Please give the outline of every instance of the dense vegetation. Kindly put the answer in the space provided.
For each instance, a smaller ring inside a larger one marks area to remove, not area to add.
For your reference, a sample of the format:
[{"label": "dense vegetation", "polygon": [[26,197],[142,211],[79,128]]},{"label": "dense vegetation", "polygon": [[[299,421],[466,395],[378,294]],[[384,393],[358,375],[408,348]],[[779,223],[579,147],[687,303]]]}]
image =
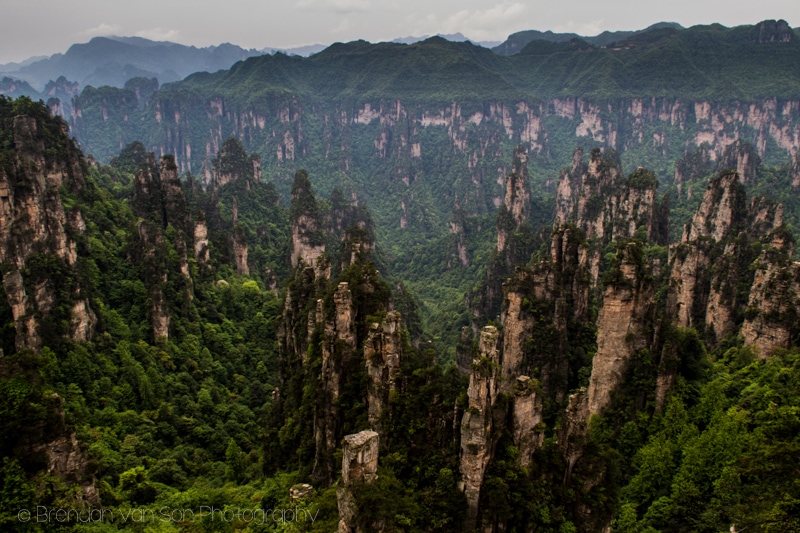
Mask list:
[{"label": "dense vegetation", "polygon": [[[12,531],[332,531],[337,527],[336,486],[317,485],[312,495],[292,501],[289,488],[311,479],[315,435],[309,430],[319,396],[319,327],[308,351],[309,371],[292,373],[279,410],[271,391],[297,361],[281,362],[277,338],[286,293],[308,290],[288,264],[289,219],[312,206],[319,219],[336,218],[363,183],[381,178],[386,187],[361,202],[340,230],[364,220],[359,239],[376,232],[378,245],[371,262],[334,269],[332,282],[320,300],[329,307],[338,281],[356,287],[367,278],[372,291],[354,292],[360,317],[380,318],[389,299],[408,321],[403,363],[404,393],[391,400],[377,483],[356,491],[363,512],[390,531],[455,531],[463,523],[464,497],[459,490],[457,421],[466,406],[465,383],[452,364],[461,326],[470,324],[462,295],[501,259],[492,250],[505,213],[496,214],[489,198],[465,211],[441,209],[440,199],[456,200],[447,183],[466,181],[461,164],[449,162],[445,132],[427,130],[423,166],[442,170],[444,175],[421,176],[406,218],[413,231],[394,241],[388,238],[399,213],[387,198],[405,189],[381,173],[372,156],[374,130],[354,141],[353,171],[346,174],[321,157],[308,162],[331,173],[296,178],[308,189],[303,205],[281,203],[286,178],[265,162],[268,185],[254,177],[253,160],[237,140],[224,143],[229,157],[213,162],[216,171],[249,176],[212,192],[203,190],[195,176],[184,174],[185,214],[142,204],[135,198],[136,174],[152,163],[143,144],[128,145],[109,165],[87,165],[84,187],[63,186],[59,192],[64,207],[81,211],[87,230],[74,235],[80,258],[73,273],[44,256],[28,265],[33,274],[78,277],[99,320],[97,334],[88,344],[69,341],[56,327],[39,353],[16,349],[10,304],[0,297],[2,357],[0,361],[0,525]],[[800,526],[796,457],[800,446],[800,359],[796,347],[760,361],[736,339],[708,351],[700,334],[692,329],[668,332],[681,353],[677,382],[662,411],[654,407],[653,355],[639,353],[626,388],[616,394],[614,411],[592,422],[587,453],[604,472],[602,492],[592,492],[593,505],[616,516],[612,530],[625,532],[750,530],[795,532]],[[543,85],[535,89],[502,59],[468,45],[431,41],[412,47],[355,43],[333,47],[313,61],[276,55],[240,63],[228,73],[196,76],[160,94],[222,93],[232,87],[254,100],[269,94],[320,94],[345,101],[363,93],[364,72],[378,64],[386,76],[369,82],[376,97],[446,98],[457,80],[511,97],[526,91],[550,91]],[[557,448],[560,405],[548,407],[546,441],[530,467],[520,468],[507,426],[501,422],[496,454],[487,472],[482,501],[492,522],[507,525],[508,531],[574,531],[575,502],[587,500],[562,483],[563,461]],[[66,435],[73,431],[86,450],[104,508],[114,510],[114,523],[20,523],[17,511],[41,506],[66,508],[79,503],[77,484],[45,472],[42,452],[30,448],[51,432]],[[526,61],[526,72],[550,70],[554,55],[565,56],[565,71],[589,64],[609,69],[598,79],[599,94],[634,78],[629,72],[651,61],[662,71],[676,67],[638,41],[613,51],[575,42],[562,45],[531,44],[516,61]],[[0,172],[8,170],[15,157],[12,118],[24,113],[37,118],[48,162],[61,158],[67,146],[60,122],[30,100],[0,100]],[[688,46],[691,39],[717,39],[721,49],[712,61],[724,67],[740,54],[755,64],[764,59],[748,47],[747,33],[711,27],[678,32],[666,29],[648,36],[661,48]],[[162,509],[199,511],[203,506],[234,510],[302,507],[320,513],[314,522],[283,523],[163,516]],[[549,223],[553,191],[536,192],[530,224],[513,235],[514,253],[503,273],[539,257],[549,236],[536,231]],[[189,255],[190,282],[178,275],[188,226],[170,222],[174,216],[209,224],[210,264],[202,265]],[[800,208],[790,191],[788,166],[759,166],[752,190],[771,193],[786,202],[789,222],[795,227]],[[341,399],[346,432],[360,430],[365,418],[363,367]],[[683,187],[697,186],[694,199],[675,190],[673,234],[693,211],[712,167],[699,164]],[[585,385],[592,350],[591,326],[574,324],[575,344],[581,344],[569,385]],[[172,315],[169,338],[153,338],[152,286],[159,285]],[[457,269],[452,237],[440,231],[451,220],[463,226],[471,265]],[[236,275],[229,236],[235,232],[249,244],[251,275]],[[162,238],[153,260],[143,260],[142,224],[160,228]],[[346,61],[361,66],[338,84],[314,85]],[[689,71],[676,91],[700,98],[704,77]],[[627,180],[635,188],[653,187],[656,174],[638,169]],[[336,266],[340,235],[319,233],[312,237],[326,244]],[[731,96],[755,96],[776,86],[731,86]],[[427,87],[404,86],[403,79],[438,72]],[[135,114],[138,104],[129,87],[124,106],[116,112]],[[138,524],[118,518],[145,509],[151,518]],[[667,254],[663,246],[639,242],[643,254]],[[416,294],[424,294],[425,325],[416,318]],[[613,268],[616,250],[610,248],[603,263],[604,275]],[[547,352],[545,324],[532,349]],[[798,94],[789,73],[780,90]],[[101,88],[84,96],[99,101],[108,96]],[[584,92],[588,86],[571,84],[564,91]],[[318,193],[330,193],[330,200],[315,199],[311,182]],[[783,69],[784,55],[770,58]],[[508,68],[502,78],[488,74]]]}]

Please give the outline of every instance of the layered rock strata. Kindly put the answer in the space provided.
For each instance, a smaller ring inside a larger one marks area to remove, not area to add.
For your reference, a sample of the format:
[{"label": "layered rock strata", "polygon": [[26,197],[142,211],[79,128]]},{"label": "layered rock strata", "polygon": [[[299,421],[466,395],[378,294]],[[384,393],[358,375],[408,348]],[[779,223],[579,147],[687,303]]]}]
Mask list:
[{"label": "layered rock strata", "polygon": [[[369,517],[360,517],[357,503],[353,491],[354,487],[371,483],[376,479],[377,475],[379,452],[379,434],[373,431],[367,430],[356,434],[348,435],[343,439],[342,474],[342,485],[337,491],[337,502],[340,520],[338,526],[338,533],[363,533],[381,529],[365,528],[359,524],[369,520]],[[370,524],[374,527],[378,524]]]},{"label": "layered rock strata", "polygon": [[[92,336],[97,320],[78,283],[73,281],[69,286],[56,286],[63,281],[50,278],[37,266],[52,258],[61,263],[70,271],[74,270],[77,258],[76,243],[67,235],[70,227],[77,232],[85,230],[80,212],[70,213],[71,224],[60,201],[58,188],[64,186],[80,190],[84,185],[84,164],[76,147],[63,135],[64,148],[45,144],[44,129],[57,127],[28,116],[18,116],[12,122],[14,159],[0,169],[0,263],[4,265],[3,288],[12,311],[16,333],[15,344],[17,350],[28,349],[39,350],[43,341],[40,329],[43,320],[66,321],[69,325],[67,335],[77,341],[88,341]],[[61,301],[58,294],[69,294],[69,302]],[[65,305],[70,310],[68,316],[61,316]],[[53,158],[53,151],[62,157]]]},{"label": "layered rock strata", "polygon": [[499,339],[499,331],[493,326],[485,326],[481,333],[479,344],[479,352],[473,360],[468,391],[468,406],[464,413],[461,425],[461,451],[460,468],[468,507],[465,522],[465,531],[473,531],[477,523],[479,508],[480,492],[485,472],[493,453],[492,430],[492,407],[497,398],[499,378],[498,373],[500,358],[498,343]]}]

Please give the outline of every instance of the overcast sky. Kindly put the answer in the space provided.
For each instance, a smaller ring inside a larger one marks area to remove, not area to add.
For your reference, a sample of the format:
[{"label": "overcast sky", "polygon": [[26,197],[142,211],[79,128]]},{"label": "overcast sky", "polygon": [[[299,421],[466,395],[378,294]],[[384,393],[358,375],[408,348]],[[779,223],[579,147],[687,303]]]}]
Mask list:
[{"label": "overcast sky", "polygon": [[31,56],[65,52],[71,43],[84,42],[97,35],[137,35],[158,40],[168,40],[199,46],[230,42],[247,48],[286,47],[360,39],[376,42],[406,36],[461,32],[472,40],[504,40],[510,33],[527,29],[550,30],[591,36],[606,30],[625,30],[640,29],[660,21],[674,21],[686,26],[716,22],[729,26],[755,23],[761,20],[783,18],[793,26],[800,26],[800,2],[796,0],[604,0],[535,0],[306,0],[284,1],[262,0],[123,0],[0,0],[0,63],[23,60]]}]

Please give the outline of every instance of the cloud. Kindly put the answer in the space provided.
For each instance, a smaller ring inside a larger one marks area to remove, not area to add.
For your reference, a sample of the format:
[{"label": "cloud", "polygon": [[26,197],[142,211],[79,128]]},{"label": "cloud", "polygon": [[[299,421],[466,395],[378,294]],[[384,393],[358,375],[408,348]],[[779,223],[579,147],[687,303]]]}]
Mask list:
[{"label": "cloud", "polygon": [[179,37],[179,31],[174,29],[167,29],[159,27],[139,31],[135,33],[136,36],[141,37],[155,41],[176,41]]},{"label": "cloud", "polygon": [[[521,2],[514,2],[506,0],[486,9],[465,9],[451,14],[441,21],[434,15],[430,13],[415,21],[415,32],[420,33],[441,33],[446,34],[460,32],[472,39],[481,40],[505,36],[521,27],[527,28],[527,6]],[[415,14],[410,17],[415,19]]]},{"label": "cloud", "polygon": [[296,8],[307,10],[320,10],[333,11],[337,13],[344,14],[361,11],[368,11],[372,6],[371,0],[301,0],[296,3]]},{"label": "cloud", "polygon": [[338,25],[338,26],[330,31],[331,34],[342,34],[348,32],[353,26],[349,18],[344,18]]},{"label": "cloud", "polygon": [[86,37],[104,36],[113,35],[118,35],[121,31],[121,26],[117,24],[109,24],[104,22],[93,28],[90,28],[77,33],[78,35]]}]

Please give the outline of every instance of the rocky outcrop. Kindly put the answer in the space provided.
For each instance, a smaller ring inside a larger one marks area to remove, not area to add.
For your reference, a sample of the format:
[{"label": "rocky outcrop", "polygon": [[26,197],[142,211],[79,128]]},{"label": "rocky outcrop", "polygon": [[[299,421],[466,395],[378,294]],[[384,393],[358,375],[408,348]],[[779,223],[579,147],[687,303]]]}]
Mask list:
[{"label": "rocky outcrop", "polygon": [[632,357],[641,350],[652,347],[653,335],[654,288],[651,279],[647,274],[647,265],[643,263],[643,251],[640,243],[629,243],[619,249],[617,261],[603,294],[603,300],[597,320],[597,351],[592,360],[592,367],[588,389],[570,396],[568,414],[569,423],[565,424],[560,444],[569,460],[571,468],[580,456],[580,446],[574,446],[574,436],[583,434],[590,415],[599,414],[610,405],[612,392],[621,385]]},{"label": "rocky outcrop", "polygon": [[591,373],[588,387],[579,389],[570,396],[558,436],[558,445],[566,463],[563,484],[572,487],[578,495],[573,512],[573,519],[580,531],[601,531],[611,518],[598,510],[591,495],[598,487],[603,487],[606,471],[603,461],[592,455],[590,443],[590,422],[593,415],[602,415],[612,405],[612,395],[626,385],[625,381],[637,354],[646,350],[657,350],[654,287],[651,273],[653,266],[645,263],[642,243],[634,241],[619,246],[615,266],[604,279],[606,286],[597,322],[597,351],[592,360]]},{"label": "rocky outcrop", "polygon": [[261,173],[260,160],[257,156],[249,157],[240,141],[232,137],[226,140],[220,148],[217,157],[212,163],[213,172],[211,186],[212,190],[221,188],[229,183],[234,183],[241,180],[248,181],[252,180],[259,181]]},{"label": "rocky outcrop", "polygon": [[371,483],[376,479],[377,475],[379,452],[379,434],[373,431],[366,430],[359,433],[344,437],[342,464],[342,485],[337,491],[337,502],[340,520],[338,527],[338,533],[365,533],[369,531],[380,531],[380,524],[369,524],[373,527],[364,527],[359,524],[366,522],[369,523],[369,517],[359,516],[359,509],[352,489],[357,486]]},{"label": "rocky outcrop", "polygon": [[701,145],[692,149],[688,149],[685,155],[677,161],[675,165],[674,182],[676,184],[679,196],[683,194],[684,184],[689,181],[686,194],[688,198],[691,198],[691,183],[704,177],[712,173],[714,168],[711,157],[710,151],[706,145]]},{"label": "rocky outcrop", "polygon": [[465,212],[458,208],[453,213],[450,222],[450,234],[454,236],[456,249],[456,256],[462,266],[467,267],[470,265],[470,260],[467,245],[467,238],[465,224]]},{"label": "rocky outcrop", "polygon": [[195,259],[200,266],[207,265],[210,259],[210,254],[208,232],[208,228],[201,210],[195,220],[193,231],[194,243],[194,253]]},{"label": "rocky outcrop", "polygon": [[[136,172],[134,182],[134,194],[131,202],[135,213],[140,219],[137,225],[137,236],[132,252],[133,257],[141,267],[151,302],[151,325],[154,338],[168,337],[172,315],[163,292],[168,281],[175,280],[184,290],[187,298],[191,299],[193,295],[188,261],[190,249],[197,253],[198,243],[195,236],[197,226],[190,218],[186,198],[173,156],[164,156],[156,167],[154,155],[149,153],[146,163]],[[178,257],[177,270],[169,265],[169,247],[173,248]],[[169,227],[175,231],[170,241],[165,236]],[[207,255],[207,230],[205,248]],[[201,234],[204,224],[200,228]]]},{"label": "rocky outcrop", "polygon": [[318,276],[330,277],[329,266],[321,258],[325,252],[325,239],[321,220],[308,176],[304,171],[297,171],[292,191],[291,234],[290,258],[292,267],[297,267],[300,263],[315,268]]},{"label": "rocky outcrop", "polygon": [[485,277],[478,289],[472,294],[467,296],[467,305],[473,316],[472,327],[475,335],[484,321],[500,314],[503,295],[502,282],[513,273],[515,265],[527,263],[534,250],[535,237],[530,221],[531,203],[527,163],[528,159],[526,149],[520,145],[515,149],[511,172],[505,177],[504,184],[505,191],[496,216],[497,246],[497,253],[487,270]]},{"label": "rocky outcrop", "polygon": [[369,333],[364,345],[364,354],[367,374],[369,378],[367,393],[369,422],[371,427],[379,431],[381,427],[380,420],[383,410],[390,400],[391,395],[398,390],[399,380],[401,374],[402,340],[402,323],[400,313],[395,311],[390,311],[381,323],[373,322],[370,326]]},{"label": "rocky outcrop", "polygon": [[582,232],[573,226],[564,226],[553,231],[549,257],[529,268],[518,268],[513,275],[504,285],[504,301],[502,319],[504,329],[501,374],[503,378],[501,388],[506,393],[514,386],[515,379],[521,375],[535,375],[544,397],[562,400],[569,387],[570,345],[579,339],[588,321],[590,290],[586,243]]},{"label": "rocky outcrop", "polygon": [[534,452],[541,447],[544,437],[542,400],[541,392],[537,393],[537,381],[523,375],[516,378],[516,382],[513,391],[512,410],[512,423],[513,441],[519,452],[519,464],[523,467],[530,465]]},{"label": "rocky outcrop", "polygon": [[673,249],[670,288],[667,304],[667,314],[675,318],[678,326],[705,329],[712,340],[719,340],[736,330],[745,302],[737,297],[738,285],[749,284],[752,276],[748,267],[753,260],[751,242],[765,238],[769,233],[783,224],[783,207],[762,198],[753,198],[749,203],[737,173],[729,169],[711,180],[696,213],[684,230],[680,245]]},{"label": "rocky outcrop", "polygon": [[587,395],[588,411],[589,415],[598,414],[610,404],[611,394],[622,382],[629,362],[636,352],[650,347],[652,338],[654,295],[654,288],[651,282],[647,279],[643,262],[641,245],[630,243],[622,249],[611,283],[606,287],[603,296],[603,303],[597,319],[597,351],[592,361],[592,370]]},{"label": "rocky outcrop", "polygon": [[742,183],[752,183],[755,179],[758,168],[761,164],[761,159],[753,146],[749,143],[738,140],[725,148],[717,163],[717,171],[722,172],[729,169],[735,170],[739,178]]},{"label": "rocky outcrop", "polygon": [[237,225],[234,228],[232,240],[234,259],[237,273],[245,276],[250,274],[250,270],[248,264],[248,246],[246,237],[241,227]]},{"label": "rocky outcrop", "polygon": [[498,217],[497,231],[498,229],[497,251],[500,255],[504,254],[509,244],[510,233],[519,229],[524,223],[528,223],[530,215],[531,204],[527,163],[528,159],[526,150],[520,145],[514,152],[514,157],[512,165],[512,171],[505,179],[505,193]]},{"label": "rocky outcrop", "polygon": [[760,358],[766,358],[774,348],[789,348],[800,332],[799,312],[800,308],[800,263],[792,262],[789,255],[783,250],[772,248],[763,253],[758,261],[741,332],[746,346],[752,346]]},{"label": "rocky outcrop", "polygon": [[777,42],[782,43],[791,42],[795,37],[793,30],[786,21],[782,20],[765,20],[755,25],[751,31],[750,36],[751,42],[760,43],[760,44]]},{"label": "rocky outcrop", "polygon": [[[64,124],[52,119],[37,119],[31,116],[18,116],[13,119],[13,145],[9,154],[11,160],[0,169],[0,261],[4,266],[3,287],[12,311],[16,332],[15,344],[17,349],[38,349],[43,341],[40,327],[44,321],[66,322],[70,326],[63,333],[76,340],[88,341],[93,334],[96,318],[78,283],[65,278],[53,279],[45,265],[52,260],[62,264],[67,271],[73,272],[77,258],[76,244],[67,235],[69,223],[59,197],[58,188],[63,186],[81,190],[84,185],[84,164],[76,147],[66,136]],[[72,214],[73,218],[83,220],[79,212]]]},{"label": "rocky outcrop", "polygon": [[36,454],[43,454],[46,458],[48,474],[54,475],[64,481],[78,484],[81,489],[80,495],[76,495],[78,502],[94,507],[100,507],[100,494],[94,484],[94,477],[88,455],[85,450],[80,447],[75,434],[70,433],[57,437],[50,441],[33,447],[30,451]]},{"label": "rocky outcrop", "polygon": [[616,153],[603,154],[599,149],[593,149],[587,166],[583,161],[583,153],[579,149],[574,153],[572,169],[562,171],[557,191],[555,223],[556,227],[571,222],[584,232],[589,241],[588,262],[592,278],[596,284],[600,273],[601,252],[604,245],[612,241],[620,241],[635,237],[660,242],[666,237],[663,230],[664,223],[656,194],[658,182],[652,172],[639,168],[626,178],[620,168]]},{"label": "rocky outcrop", "polygon": [[485,326],[480,334],[479,351],[473,361],[468,391],[468,406],[464,413],[461,425],[461,451],[460,468],[468,507],[464,531],[473,531],[477,524],[480,492],[485,472],[493,453],[492,430],[492,407],[497,399],[499,379],[498,372],[500,357],[498,344],[500,332],[493,326]]},{"label": "rocky outcrop", "polygon": [[315,322],[324,327],[324,339],[322,343],[322,365],[320,373],[321,391],[321,398],[316,402],[314,427],[316,448],[313,475],[315,479],[329,481],[333,476],[332,454],[338,445],[339,427],[339,419],[335,405],[340,396],[356,347],[356,313],[353,302],[353,297],[347,282],[340,282],[333,296],[334,307],[330,316],[324,317],[323,301],[318,299],[315,311]]}]

